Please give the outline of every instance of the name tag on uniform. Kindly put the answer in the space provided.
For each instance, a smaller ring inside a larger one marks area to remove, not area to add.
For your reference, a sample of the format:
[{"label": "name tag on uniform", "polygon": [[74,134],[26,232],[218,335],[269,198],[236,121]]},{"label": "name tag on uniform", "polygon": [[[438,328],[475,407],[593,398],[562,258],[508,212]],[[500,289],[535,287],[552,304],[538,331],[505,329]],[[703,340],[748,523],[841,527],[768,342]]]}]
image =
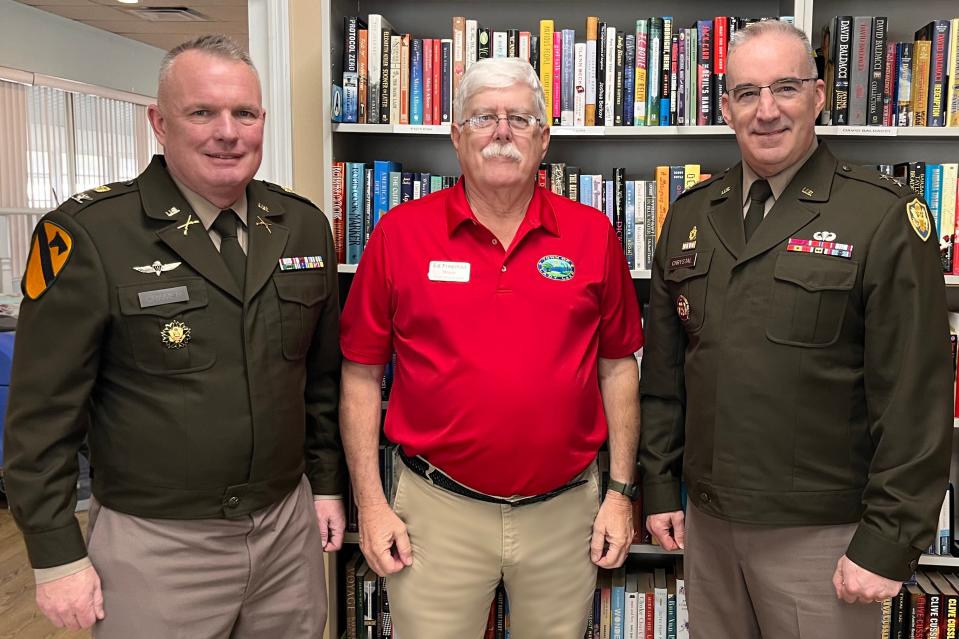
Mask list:
[{"label": "name tag on uniform", "polygon": [[695,266],[696,262],[696,254],[689,254],[676,257],[670,257],[668,263],[668,270],[673,270],[679,268],[691,268]]},{"label": "name tag on uniform", "polygon": [[178,287],[167,288],[137,293],[141,308],[145,308],[172,303],[189,301],[189,296],[187,286],[176,286]]},{"label": "name tag on uniform", "polygon": [[470,278],[470,263],[462,262],[434,261],[430,261],[428,275],[428,279],[432,281],[459,282],[469,282]]}]

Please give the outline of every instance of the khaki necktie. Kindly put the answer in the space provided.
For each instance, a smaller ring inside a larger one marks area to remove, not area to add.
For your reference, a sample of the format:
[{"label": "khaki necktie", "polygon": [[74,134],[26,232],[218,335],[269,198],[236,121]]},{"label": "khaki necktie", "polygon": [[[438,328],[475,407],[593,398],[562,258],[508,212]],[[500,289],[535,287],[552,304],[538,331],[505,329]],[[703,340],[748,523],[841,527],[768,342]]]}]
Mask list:
[{"label": "khaki necktie", "polygon": [[243,290],[245,283],[246,255],[239,243],[237,235],[238,218],[232,209],[221,210],[211,227],[221,236],[220,253],[227,267],[239,285],[240,289]]},{"label": "khaki necktie", "polygon": [[765,212],[765,204],[771,194],[771,188],[766,180],[757,180],[752,185],[749,192],[749,197],[750,203],[744,221],[745,241],[748,242],[753,234],[763,221]]}]

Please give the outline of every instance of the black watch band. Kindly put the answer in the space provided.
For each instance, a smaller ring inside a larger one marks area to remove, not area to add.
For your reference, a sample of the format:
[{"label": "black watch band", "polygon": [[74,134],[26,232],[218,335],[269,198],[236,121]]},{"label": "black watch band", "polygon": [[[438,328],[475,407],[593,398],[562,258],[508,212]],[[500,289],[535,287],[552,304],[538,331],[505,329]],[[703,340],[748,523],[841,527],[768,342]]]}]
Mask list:
[{"label": "black watch band", "polygon": [[621,494],[632,500],[638,496],[639,488],[639,484],[626,484],[609,478],[608,482],[607,489]]}]

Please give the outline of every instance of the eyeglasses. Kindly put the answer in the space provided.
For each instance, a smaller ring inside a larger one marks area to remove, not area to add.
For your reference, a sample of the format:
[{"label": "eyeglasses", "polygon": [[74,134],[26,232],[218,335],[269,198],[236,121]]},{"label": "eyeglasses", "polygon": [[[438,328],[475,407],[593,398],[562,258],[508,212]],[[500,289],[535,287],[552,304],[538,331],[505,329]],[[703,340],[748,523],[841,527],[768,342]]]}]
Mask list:
[{"label": "eyeglasses", "polygon": [[505,116],[501,116],[491,113],[480,113],[472,116],[460,123],[463,125],[468,125],[475,130],[480,131],[485,131],[496,127],[501,120],[506,120],[508,125],[513,132],[523,132],[528,130],[536,124],[542,125],[541,120],[532,115],[523,113],[510,113]]},{"label": "eyeglasses", "polygon": [[740,85],[727,92],[738,106],[753,106],[759,103],[762,89],[768,89],[775,100],[780,103],[785,103],[798,97],[805,82],[817,81],[818,77],[808,78],[787,78],[776,81],[768,85]]}]

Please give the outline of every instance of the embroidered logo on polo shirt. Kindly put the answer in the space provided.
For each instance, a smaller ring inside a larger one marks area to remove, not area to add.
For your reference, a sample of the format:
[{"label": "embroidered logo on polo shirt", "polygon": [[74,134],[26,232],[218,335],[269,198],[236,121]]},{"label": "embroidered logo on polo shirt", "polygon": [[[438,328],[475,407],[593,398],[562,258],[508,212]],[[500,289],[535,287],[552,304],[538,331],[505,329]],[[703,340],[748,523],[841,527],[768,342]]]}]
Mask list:
[{"label": "embroidered logo on polo shirt", "polygon": [[570,259],[563,256],[555,255],[549,255],[541,258],[537,264],[537,269],[541,275],[549,279],[560,281],[567,281],[573,278],[575,273],[575,267],[573,263]]}]

